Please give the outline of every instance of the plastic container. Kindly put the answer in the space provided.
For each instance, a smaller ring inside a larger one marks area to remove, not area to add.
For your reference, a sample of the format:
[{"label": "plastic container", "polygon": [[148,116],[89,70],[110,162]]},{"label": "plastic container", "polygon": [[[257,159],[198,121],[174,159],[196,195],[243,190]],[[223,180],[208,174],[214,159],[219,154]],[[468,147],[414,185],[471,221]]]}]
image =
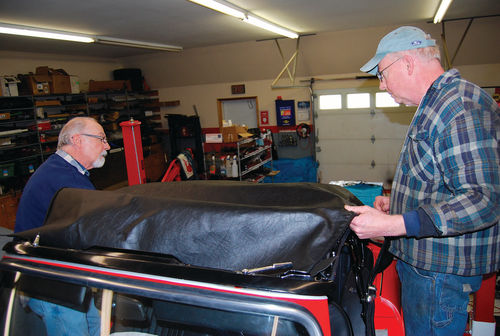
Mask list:
[{"label": "plastic container", "polygon": [[13,163],[9,163],[5,164],[0,164],[0,179],[3,178],[7,178],[15,176],[15,164]]}]

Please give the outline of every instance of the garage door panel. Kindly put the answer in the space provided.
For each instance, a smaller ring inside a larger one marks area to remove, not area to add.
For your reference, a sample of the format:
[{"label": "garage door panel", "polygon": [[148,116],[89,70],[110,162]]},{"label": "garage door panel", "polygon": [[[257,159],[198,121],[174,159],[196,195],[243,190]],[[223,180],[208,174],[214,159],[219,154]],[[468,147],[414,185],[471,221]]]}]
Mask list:
[{"label": "garage door panel", "polygon": [[333,163],[342,163],[357,164],[366,162],[370,163],[373,159],[376,162],[393,164],[397,162],[399,155],[402,143],[400,140],[396,141],[387,140],[377,141],[373,144],[368,140],[363,141],[357,140],[341,139],[343,140],[324,140],[320,142],[321,151],[317,153],[317,158],[320,163],[330,164]]},{"label": "garage door panel", "polygon": [[[319,138],[346,138],[353,139],[370,138],[373,134],[376,138],[395,139],[399,139],[405,137],[411,117],[411,114],[406,112],[400,113],[377,113],[373,116],[368,113],[342,113],[320,114],[316,128],[318,132]],[[391,122],[391,120],[397,120],[400,122]],[[406,120],[408,124],[403,124]]]},{"label": "garage door panel", "polygon": [[351,164],[337,164],[333,165],[320,165],[319,169],[320,183],[328,183],[331,181],[341,181],[339,180],[350,181],[384,182],[393,178],[396,167],[396,165],[384,164],[380,164],[373,167],[369,165]]}]

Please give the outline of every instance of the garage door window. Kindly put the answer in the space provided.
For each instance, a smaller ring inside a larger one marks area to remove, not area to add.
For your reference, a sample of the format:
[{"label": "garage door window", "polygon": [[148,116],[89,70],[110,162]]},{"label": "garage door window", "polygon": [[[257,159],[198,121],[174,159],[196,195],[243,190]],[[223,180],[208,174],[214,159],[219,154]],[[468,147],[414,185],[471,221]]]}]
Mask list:
[{"label": "garage door window", "polygon": [[323,95],[319,96],[319,108],[322,110],[341,109],[342,107],[342,96],[339,94],[334,94],[332,95]]},{"label": "garage door window", "polygon": [[368,93],[353,93],[351,94],[347,94],[347,108],[351,109],[358,108],[369,108],[370,106],[370,94]]}]

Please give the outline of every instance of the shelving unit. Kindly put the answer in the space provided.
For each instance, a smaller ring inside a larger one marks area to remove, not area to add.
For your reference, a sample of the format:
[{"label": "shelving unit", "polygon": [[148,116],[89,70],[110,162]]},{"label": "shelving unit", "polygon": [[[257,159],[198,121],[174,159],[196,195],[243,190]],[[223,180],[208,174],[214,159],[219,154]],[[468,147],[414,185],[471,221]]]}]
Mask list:
[{"label": "shelving unit", "polygon": [[[229,155],[232,159],[236,154],[238,169],[238,177],[232,177],[220,176],[220,174],[208,175],[207,178],[212,179],[228,179],[244,181],[249,181],[258,183],[263,181],[265,177],[271,173],[272,169],[272,145],[271,140],[263,140],[263,144],[258,144],[259,140],[257,137],[249,137],[235,142],[229,143],[211,144],[205,143],[204,148],[205,154],[207,158],[207,162],[211,161],[212,154],[218,158]],[[270,164],[270,169],[266,164]],[[206,165],[210,166],[211,162]]]},{"label": "shelving unit", "polygon": [[[122,134],[118,123],[134,118],[141,121],[141,131],[143,146],[147,147],[161,142],[155,129],[161,127],[160,105],[157,91],[140,92],[121,91],[72,94],[58,94],[6,97],[0,97],[0,186],[3,192],[22,190],[28,178],[45,159],[56,151],[59,131],[70,118],[77,116],[89,116],[93,117],[102,124],[113,150],[108,157],[110,162],[115,152],[120,152],[123,146]],[[113,180],[105,176],[110,174],[104,168],[92,173],[92,177],[97,179],[96,187],[102,188]],[[123,176],[126,181],[126,172],[113,174],[119,179]],[[123,160],[123,153],[118,153],[119,161]],[[145,157],[149,151],[145,149]]]},{"label": "shelving unit", "polygon": [[93,92],[85,94],[87,97],[88,115],[99,121],[107,134],[109,140],[119,147],[123,146],[121,131],[119,125],[120,122],[130,120],[131,118],[142,121],[141,132],[147,145],[158,142],[159,140],[145,139],[152,135],[156,135],[155,129],[161,127],[160,104],[158,96],[158,91],[136,92],[124,91],[109,91],[107,92]]},{"label": "shelving unit", "polygon": [[[243,139],[237,142],[237,152],[239,175],[239,180],[247,180],[249,174],[256,171],[270,161],[272,164],[271,144],[266,141],[263,146],[258,146],[253,150],[249,152],[244,152],[245,145],[256,145],[257,138],[252,137],[251,138]],[[252,181],[257,182],[261,182],[265,178],[267,174],[259,174],[258,176],[252,179]],[[252,149],[255,147],[250,147],[248,148]]]},{"label": "shelving unit", "polygon": [[[18,97],[3,97],[0,101],[0,184],[9,189],[16,189],[19,185],[23,185],[24,180],[36,169],[43,159],[41,145],[39,141],[39,137],[33,99],[31,96],[22,96]],[[17,175],[20,179],[14,179]]]}]

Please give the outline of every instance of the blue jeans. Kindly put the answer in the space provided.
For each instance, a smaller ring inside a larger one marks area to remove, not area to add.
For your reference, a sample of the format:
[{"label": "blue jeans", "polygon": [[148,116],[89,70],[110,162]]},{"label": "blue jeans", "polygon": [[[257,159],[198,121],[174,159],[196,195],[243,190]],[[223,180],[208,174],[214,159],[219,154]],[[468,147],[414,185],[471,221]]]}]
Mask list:
[{"label": "blue jeans", "polygon": [[402,300],[402,305],[406,336],[420,335],[425,336],[462,336],[465,330],[468,316],[467,311],[467,306],[469,302],[469,294],[478,290],[482,281],[482,276],[473,276],[469,277],[428,271],[416,268],[402,261],[398,260],[396,267],[401,282]]},{"label": "blue jeans", "polygon": [[30,298],[28,304],[32,311],[42,317],[48,336],[100,336],[100,316],[99,312],[91,299],[89,311],[85,313],[52,303],[32,298]]}]

